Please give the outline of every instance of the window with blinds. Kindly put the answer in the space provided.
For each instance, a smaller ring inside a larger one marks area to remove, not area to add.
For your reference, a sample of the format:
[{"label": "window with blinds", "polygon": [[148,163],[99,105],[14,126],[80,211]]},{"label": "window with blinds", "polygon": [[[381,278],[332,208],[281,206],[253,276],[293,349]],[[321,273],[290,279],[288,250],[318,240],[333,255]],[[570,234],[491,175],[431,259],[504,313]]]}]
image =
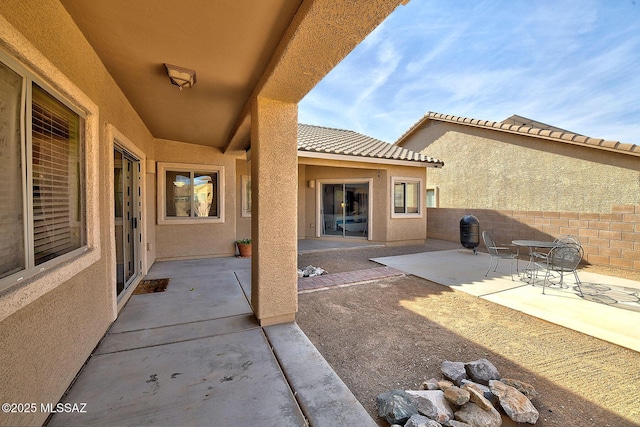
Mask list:
[{"label": "window with blinds", "polygon": [[26,69],[0,52],[0,178],[2,182],[0,193],[4,208],[0,210],[0,290],[78,254],[87,245],[85,193],[85,169],[84,136],[85,122],[82,115],[49,91]]},{"label": "window with blinds", "polygon": [[83,119],[43,90],[37,85],[33,83],[32,100],[32,155],[33,225],[34,263],[38,265],[86,245],[84,208],[81,197],[83,180],[81,132],[84,127]]}]

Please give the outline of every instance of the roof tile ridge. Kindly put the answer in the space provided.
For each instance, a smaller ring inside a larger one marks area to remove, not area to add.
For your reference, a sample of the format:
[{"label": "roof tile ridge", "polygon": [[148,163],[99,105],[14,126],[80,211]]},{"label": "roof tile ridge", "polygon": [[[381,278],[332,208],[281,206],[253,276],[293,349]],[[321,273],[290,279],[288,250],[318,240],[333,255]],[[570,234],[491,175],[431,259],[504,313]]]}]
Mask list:
[{"label": "roof tile ridge", "polygon": [[619,141],[609,140],[605,140],[603,139],[600,144],[601,146],[614,149],[618,149],[620,143]]},{"label": "roof tile ridge", "polygon": [[588,137],[587,138],[584,144],[591,145],[601,146],[601,144],[604,140],[604,139]]},{"label": "roof tile ridge", "polygon": [[436,113],[429,111],[426,113],[412,125],[392,143],[392,145],[396,145],[400,142],[407,136],[412,133],[421,126],[427,120],[433,118],[432,115]]},{"label": "roof tile ridge", "polygon": [[616,147],[617,149],[629,152],[634,152],[636,151],[636,147],[639,147],[635,144],[629,143],[618,142],[618,146]]}]

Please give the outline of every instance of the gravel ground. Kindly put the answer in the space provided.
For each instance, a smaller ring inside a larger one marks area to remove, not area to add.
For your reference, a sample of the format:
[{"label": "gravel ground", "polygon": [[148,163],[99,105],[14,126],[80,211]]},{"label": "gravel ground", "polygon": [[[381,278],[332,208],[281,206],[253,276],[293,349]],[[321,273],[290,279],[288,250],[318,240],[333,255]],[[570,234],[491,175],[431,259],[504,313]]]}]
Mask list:
[{"label": "gravel ground", "polygon": [[[371,415],[384,427],[386,422],[377,418],[375,400],[378,394],[394,389],[416,389],[422,381],[433,377],[441,379],[440,364],[445,360],[469,362],[484,357],[493,362],[504,377],[516,378],[531,383],[541,395],[532,401],[541,414],[536,426],[615,427],[640,426],[640,353],[629,350],[414,276],[406,276],[299,295],[298,323],[303,330]],[[460,246],[449,242],[429,241],[427,245],[338,250],[300,254],[298,262],[299,268],[312,264],[333,273],[378,267],[370,258],[437,250],[455,249]],[[640,276],[635,271],[590,267],[590,271],[638,280]],[[504,426],[518,425],[504,417]]]}]

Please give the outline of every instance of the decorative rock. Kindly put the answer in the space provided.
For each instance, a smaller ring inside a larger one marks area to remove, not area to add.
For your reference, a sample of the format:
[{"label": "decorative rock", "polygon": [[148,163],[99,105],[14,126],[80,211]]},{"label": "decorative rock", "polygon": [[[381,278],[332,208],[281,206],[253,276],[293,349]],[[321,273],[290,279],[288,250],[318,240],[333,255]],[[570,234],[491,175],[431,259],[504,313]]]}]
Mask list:
[{"label": "decorative rock", "polygon": [[430,379],[422,382],[419,388],[419,390],[439,390],[438,384],[438,380],[434,378]]},{"label": "decorative rock", "polygon": [[325,274],[327,274],[327,272],[323,269],[319,267],[315,267],[312,265],[310,265],[301,270],[299,268],[298,271],[298,277],[313,277]]},{"label": "decorative rock", "polygon": [[469,383],[466,384],[461,388],[466,391],[470,394],[470,401],[474,403],[484,410],[489,410],[493,408],[493,404],[489,400],[484,397],[483,392]]},{"label": "decorative rock", "polygon": [[539,413],[527,397],[514,388],[499,381],[492,380],[489,384],[491,391],[498,397],[501,406],[509,417],[516,422],[534,424],[538,421]]},{"label": "decorative rock", "polygon": [[451,382],[446,380],[441,380],[437,382],[438,388],[444,391],[445,390],[450,387],[454,386],[455,385]]},{"label": "decorative rock", "polygon": [[502,423],[502,418],[499,412],[494,407],[487,411],[481,408],[474,403],[470,402],[461,407],[460,410],[455,413],[456,420],[462,421],[472,427],[500,427]]},{"label": "decorative rock", "polygon": [[456,405],[461,406],[468,402],[470,398],[470,393],[466,390],[464,390],[456,386],[452,386],[443,391],[446,399],[450,402]]},{"label": "decorative rock", "polygon": [[444,396],[444,392],[440,390],[426,390],[418,391],[409,390],[405,391],[410,395],[413,404],[420,414],[421,414],[440,423],[445,423],[454,418],[453,410]]},{"label": "decorative rock", "polygon": [[524,395],[530,400],[535,398],[539,396],[539,394],[532,385],[522,381],[508,378],[501,378],[500,381],[505,384],[513,387]]},{"label": "decorative rock", "polygon": [[405,392],[401,390],[395,390],[378,395],[376,399],[379,417],[383,418],[390,424],[403,424],[413,415],[418,414],[417,410],[413,404],[409,395]]},{"label": "decorative rock", "polygon": [[404,427],[442,427],[441,424],[422,415],[413,415],[408,420]]},{"label": "decorative rock", "polygon": [[466,363],[465,366],[467,372],[471,380],[481,384],[488,385],[490,380],[499,380],[500,376],[499,372],[493,364],[486,359],[481,359]]},{"label": "decorative rock", "polygon": [[451,427],[471,427],[469,424],[455,420],[450,420],[448,426]]},{"label": "decorative rock", "polygon": [[467,374],[464,362],[458,362],[444,361],[441,365],[441,370],[444,376],[452,381],[459,386],[462,384],[462,380],[467,379]]},{"label": "decorative rock", "polygon": [[476,383],[469,380],[463,380],[463,389],[465,385],[467,385],[473,388],[482,393],[484,397],[488,400],[493,403],[498,403],[498,401],[497,397],[493,394],[488,386]]}]

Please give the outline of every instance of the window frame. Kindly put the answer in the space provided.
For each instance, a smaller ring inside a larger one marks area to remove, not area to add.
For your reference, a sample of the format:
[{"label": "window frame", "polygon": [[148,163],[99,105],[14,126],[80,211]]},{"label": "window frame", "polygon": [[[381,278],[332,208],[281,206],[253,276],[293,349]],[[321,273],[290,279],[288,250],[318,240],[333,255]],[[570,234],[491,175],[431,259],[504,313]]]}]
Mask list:
[{"label": "window frame", "polygon": [[[22,199],[25,222],[23,226],[27,266],[23,269],[0,279],[0,321],[64,283],[99,260],[101,255],[100,246],[98,183],[98,170],[99,164],[97,147],[99,135],[98,107],[64,75],[54,67],[27,42],[17,40],[12,43],[6,42],[3,46],[18,54],[13,55],[0,48],[0,61],[6,66],[22,77],[21,112],[20,126],[21,132],[20,140],[23,178]],[[81,187],[78,194],[84,206],[84,224],[83,231],[86,239],[80,247],[38,265],[31,265],[34,258],[32,253],[34,245],[31,239],[33,231],[33,183],[31,175],[32,163],[31,143],[32,133],[31,115],[32,103],[31,90],[35,83],[48,94],[83,119],[81,130],[84,136],[80,156],[83,172]]]},{"label": "window frame", "polygon": [[[390,204],[391,218],[422,218],[423,214],[422,197],[423,179],[410,177],[397,177],[391,177],[390,198],[391,202]],[[395,212],[395,189],[397,184],[417,184],[418,188],[417,189],[417,205],[418,213],[410,213],[406,212],[407,208],[406,199],[406,191],[405,194],[405,207],[404,205],[405,212]]]},{"label": "window frame", "polygon": [[[181,163],[157,162],[157,183],[158,187],[157,196],[157,202],[158,214],[157,221],[158,225],[194,224],[213,223],[225,223],[224,214],[225,208],[224,195],[225,191],[224,166],[201,164]],[[191,175],[195,172],[211,172],[217,174],[218,206],[218,217],[167,217],[166,208],[166,171],[171,171],[190,172]]]},{"label": "window frame", "polygon": [[[427,186],[425,190],[425,207],[430,208],[438,208],[439,206],[439,188],[436,186]],[[427,194],[429,191],[433,191],[433,197],[434,205],[429,207],[428,203],[428,199]]]},{"label": "window frame", "polygon": [[[251,218],[251,188],[250,190],[251,182],[251,175],[241,175],[241,218]],[[249,191],[247,191],[247,186],[249,186]]]}]

